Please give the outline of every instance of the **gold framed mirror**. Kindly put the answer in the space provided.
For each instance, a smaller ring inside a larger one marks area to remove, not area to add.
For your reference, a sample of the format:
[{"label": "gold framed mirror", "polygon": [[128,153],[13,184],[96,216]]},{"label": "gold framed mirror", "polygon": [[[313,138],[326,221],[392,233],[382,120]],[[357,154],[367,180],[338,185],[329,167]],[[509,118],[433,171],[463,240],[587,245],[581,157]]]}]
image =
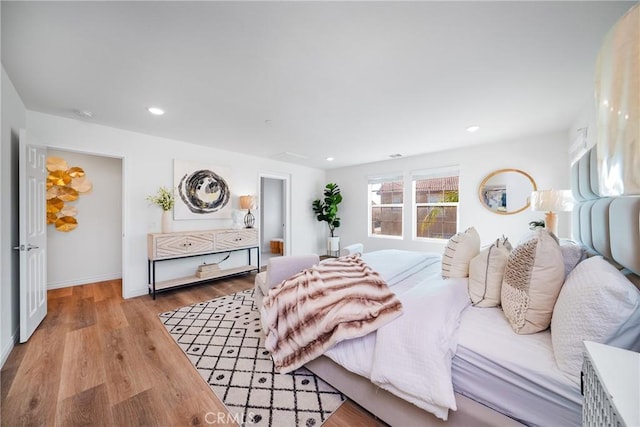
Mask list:
[{"label": "gold framed mirror", "polygon": [[481,204],[486,208],[492,212],[503,215],[509,215],[521,212],[529,207],[531,193],[537,190],[537,186],[534,179],[530,175],[523,171],[518,169],[500,169],[491,173],[484,178],[478,189],[478,194]]}]

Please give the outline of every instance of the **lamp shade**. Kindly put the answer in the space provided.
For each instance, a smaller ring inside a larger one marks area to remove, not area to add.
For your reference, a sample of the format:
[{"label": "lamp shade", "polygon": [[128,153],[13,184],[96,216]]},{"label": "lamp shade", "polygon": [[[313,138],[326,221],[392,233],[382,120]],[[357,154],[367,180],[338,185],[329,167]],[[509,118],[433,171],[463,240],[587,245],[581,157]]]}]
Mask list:
[{"label": "lamp shade", "polygon": [[531,209],[535,211],[547,211],[551,212],[570,211],[573,209],[574,200],[572,195],[571,190],[542,190],[532,192],[531,197]]},{"label": "lamp shade", "polygon": [[254,208],[254,197],[250,195],[246,195],[244,196],[240,196],[240,208],[249,210]]}]

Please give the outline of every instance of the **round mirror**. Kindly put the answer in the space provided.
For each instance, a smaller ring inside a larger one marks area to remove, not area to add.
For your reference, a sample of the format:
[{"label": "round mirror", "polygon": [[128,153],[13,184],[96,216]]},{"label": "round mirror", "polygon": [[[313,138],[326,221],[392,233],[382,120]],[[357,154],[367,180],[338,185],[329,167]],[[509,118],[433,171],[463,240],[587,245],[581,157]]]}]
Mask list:
[{"label": "round mirror", "polygon": [[530,196],[532,192],[537,190],[536,184],[532,177],[523,171],[516,169],[502,169],[493,172],[484,178],[479,187],[479,198],[484,207],[497,214],[514,214],[522,211],[528,208],[530,203]]}]

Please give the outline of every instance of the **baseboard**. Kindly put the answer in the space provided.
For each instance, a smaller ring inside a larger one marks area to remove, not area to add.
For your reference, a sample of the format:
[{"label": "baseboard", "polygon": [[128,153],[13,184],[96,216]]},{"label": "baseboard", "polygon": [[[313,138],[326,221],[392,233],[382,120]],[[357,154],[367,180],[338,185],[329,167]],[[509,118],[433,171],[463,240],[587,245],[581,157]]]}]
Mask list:
[{"label": "baseboard", "polygon": [[106,281],[113,280],[122,279],[122,273],[117,273],[117,274],[101,276],[97,276],[71,280],[67,281],[54,282],[48,283],[47,288],[49,290],[62,288],[81,285]]},{"label": "baseboard", "polygon": [[17,341],[19,329],[16,329],[14,333],[11,337],[10,341],[3,346],[1,358],[0,367],[3,367],[9,356],[15,345]]},{"label": "baseboard", "polygon": [[123,290],[123,298],[126,299],[137,297],[144,295],[148,295],[149,294],[149,290],[147,286],[143,287],[145,288],[139,288],[130,290],[124,289]]}]

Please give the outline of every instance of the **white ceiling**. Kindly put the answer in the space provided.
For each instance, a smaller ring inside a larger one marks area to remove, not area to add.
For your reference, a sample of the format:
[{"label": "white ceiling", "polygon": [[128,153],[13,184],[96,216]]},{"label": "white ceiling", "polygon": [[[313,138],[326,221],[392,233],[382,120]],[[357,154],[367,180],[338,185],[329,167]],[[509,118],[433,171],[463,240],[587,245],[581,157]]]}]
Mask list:
[{"label": "white ceiling", "polygon": [[[397,152],[407,156],[458,147],[513,139],[567,129],[592,96],[594,67],[598,49],[608,29],[636,2],[381,2],[2,2],[2,63],[28,109],[72,118],[75,110],[90,110],[96,123],[325,169],[382,160]],[[145,108],[154,105],[167,110],[163,117],[151,116]],[[481,130],[472,134],[464,130],[470,124],[480,124]],[[336,158],[331,164],[324,159],[330,155]]]}]

